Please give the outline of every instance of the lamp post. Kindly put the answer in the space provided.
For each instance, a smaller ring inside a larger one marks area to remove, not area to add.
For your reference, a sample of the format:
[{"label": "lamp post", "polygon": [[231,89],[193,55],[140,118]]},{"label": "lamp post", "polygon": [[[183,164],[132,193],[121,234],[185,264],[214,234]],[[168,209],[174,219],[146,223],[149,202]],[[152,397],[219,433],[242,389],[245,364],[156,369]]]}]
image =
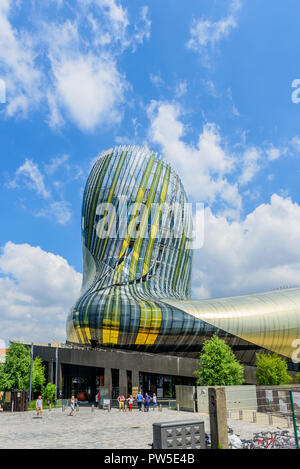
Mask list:
[{"label": "lamp post", "polygon": [[56,347],[56,355],[55,378],[55,402],[57,401],[57,397],[58,381],[58,347]]},{"label": "lamp post", "polygon": [[34,346],[32,342],[31,347],[31,359],[30,376],[30,385],[28,401],[29,399],[28,406],[29,408],[31,403],[32,389],[32,384],[33,366],[33,354]]}]

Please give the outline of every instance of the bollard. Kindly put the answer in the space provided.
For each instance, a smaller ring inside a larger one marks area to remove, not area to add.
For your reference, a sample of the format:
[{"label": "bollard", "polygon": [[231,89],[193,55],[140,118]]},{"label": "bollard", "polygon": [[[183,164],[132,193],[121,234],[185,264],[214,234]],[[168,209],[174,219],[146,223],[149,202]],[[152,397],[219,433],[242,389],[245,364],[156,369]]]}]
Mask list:
[{"label": "bollard", "polygon": [[177,404],[177,410],[179,413],[180,410],[180,406],[178,402]]},{"label": "bollard", "polygon": [[62,412],[65,412],[65,405],[63,403],[62,408]]},{"label": "bollard", "polygon": [[49,404],[49,406],[48,410],[51,411],[51,404]]},{"label": "bollard", "polygon": [[76,412],[79,412],[79,407],[77,403],[76,408]]},{"label": "bollard", "polygon": [[291,425],[290,424],[291,420],[290,422],[290,418],[291,417],[287,416],[287,426],[289,429]]},{"label": "bollard", "polygon": [[243,420],[243,410],[239,410],[239,420]]},{"label": "bollard", "polygon": [[268,419],[269,425],[273,425],[273,418],[272,414],[268,414]]},{"label": "bollard", "polygon": [[162,403],[161,405],[160,403],[158,411],[159,410],[161,413],[162,411]]},{"label": "bollard", "polygon": [[257,415],[255,411],[253,413],[253,423],[256,423],[257,421]]},{"label": "bollard", "polygon": [[228,436],[227,423],[226,404],[226,400],[225,387],[208,387],[209,413],[210,420],[211,438],[211,449],[228,449]]},{"label": "bollard", "polygon": [[95,409],[95,406],[93,405],[91,405],[91,412],[93,413]]}]

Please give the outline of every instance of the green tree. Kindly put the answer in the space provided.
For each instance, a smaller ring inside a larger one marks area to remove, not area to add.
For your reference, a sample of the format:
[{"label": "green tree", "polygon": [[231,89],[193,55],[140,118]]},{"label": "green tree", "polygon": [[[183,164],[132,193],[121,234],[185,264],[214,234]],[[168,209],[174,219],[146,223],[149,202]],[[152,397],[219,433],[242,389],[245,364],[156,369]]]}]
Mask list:
[{"label": "green tree", "polygon": [[218,386],[227,386],[244,384],[244,368],[236,359],[230,347],[221,339],[220,340],[215,333],[214,336],[204,342],[203,349],[200,355],[200,360],[199,369],[194,372],[197,377],[197,385]]},{"label": "green tree", "polygon": [[[42,360],[40,357],[36,357],[33,362],[32,384],[32,388],[33,392],[38,392],[43,388],[45,381],[45,367],[42,362]],[[30,373],[29,375],[29,381],[30,379]]]},{"label": "green tree", "polygon": [[56,388],[55,384],[49,383],[44,387],[43,385],[42,392],[42,396],[44,400],[51,400],[51,401],[55,399]]},{"label": "green tree", "polygon": [[275,353],[270,354],[264,353],[256,354],[257,359],[256,364],[257,367],[256,374],[257,381],[259,385],[283,385],[290,384],[293,378],[288,374],[287,369],[287,362],[282,358]]},{"label": "green tree", "polygon": [[[31,363],[30,352],[24,345],[16,343],[11,343],[7,353],[5,363],[0,368],[0,389],[4,391],[11,391],[16,389],[20,390],[29,389],[30,383],[30,369]],[[32,389],[35,392],[40,391],[45,381],[45,368],[40,357],[35,357],[33,364]]]}]

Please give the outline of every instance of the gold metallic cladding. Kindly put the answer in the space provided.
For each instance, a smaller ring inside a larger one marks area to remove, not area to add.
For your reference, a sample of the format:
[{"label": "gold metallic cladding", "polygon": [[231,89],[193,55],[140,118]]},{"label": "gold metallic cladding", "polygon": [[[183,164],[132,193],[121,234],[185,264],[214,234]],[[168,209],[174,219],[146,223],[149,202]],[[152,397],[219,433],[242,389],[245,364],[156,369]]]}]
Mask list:
[{"label": "gold metallic cladding", "polygon": [[296,349],[293,345],[293,341],[300,338],[300,288],[280,290],[248,295],[226,298],[203,300],[188,301],[168,299],[162,301],[167,304],[181,309],[195,317],[223,330],[231,334],[239,337],[260,347],[273,351],[285,356],[291,358]]}]

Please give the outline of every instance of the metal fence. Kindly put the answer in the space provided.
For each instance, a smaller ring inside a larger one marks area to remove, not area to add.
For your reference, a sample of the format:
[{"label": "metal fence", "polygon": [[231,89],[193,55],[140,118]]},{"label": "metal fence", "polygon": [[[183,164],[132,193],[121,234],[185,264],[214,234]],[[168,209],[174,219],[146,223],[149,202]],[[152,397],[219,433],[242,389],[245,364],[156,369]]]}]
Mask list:
[{"label": "metal fence", "polygon": [[300,422],[300,393],[292,392],[291,389],[268,389],[260,390],[259,387],[256,397],[257,405],[257,409],[253,410],[253,400],[249,399],[247,391],[240,390],[239,402],[241,403],[239,410],[230,404],[232,401],[226,399],[227,416],[229,429],[229,441],[231,441],[232,447],[237,447],[249,449],[279,449],[294,448],[298,447],[299,430]]},{"label": "metal fence", "polygon": [[[300,429],[300,385],[282,386],[248,386],[225,386],[227,420],[228,426],[228,435],[231,447],[236,448],[255,448],[259,449],[286,448],[294,448],[299,447]],[[206,422],[209,422],[208,397],[208,387],[202,386],[176,386],[176,397],[177,407],[181,410],[187,410],[208,416]]]}]

